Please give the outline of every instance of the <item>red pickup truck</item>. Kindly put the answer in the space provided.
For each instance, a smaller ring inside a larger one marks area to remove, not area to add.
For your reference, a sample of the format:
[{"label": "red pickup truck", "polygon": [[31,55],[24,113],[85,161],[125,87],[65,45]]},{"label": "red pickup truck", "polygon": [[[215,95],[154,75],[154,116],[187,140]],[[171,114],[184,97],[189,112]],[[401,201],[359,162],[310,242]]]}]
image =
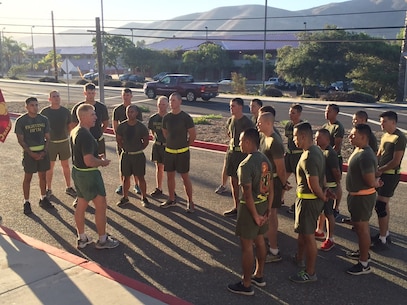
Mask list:
[{"label": "red pickup truck", "polygon": [[197,98],[202,98],[202,100],[207,101],[211,98],[218,96],[218,83],[202,82],[196,83],[191,75],[187,74],[168,74],[157,81],[149,82],[145,83],[143,89],[148,98],[152,99],[159,95],[163,95],[168,96],[175,92],[180,93],[182,97],[185,97],[187,101],[191,102],[196,101]]}]

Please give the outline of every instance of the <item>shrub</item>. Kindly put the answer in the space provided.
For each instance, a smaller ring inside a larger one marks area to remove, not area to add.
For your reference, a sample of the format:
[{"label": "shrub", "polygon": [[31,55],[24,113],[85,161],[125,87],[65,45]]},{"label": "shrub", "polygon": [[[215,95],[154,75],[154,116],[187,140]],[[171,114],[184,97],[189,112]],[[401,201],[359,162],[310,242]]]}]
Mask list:
[{"label": "shrub", "polygon": [[47,77],[43,77],[39,79],[39,82],[43,82],[54,83],[58,83],[58,82],[55,78],[46,76]]},{"label": "shrub", "polygon": [[328,93],[321,98],[322,100],[337,101],[344,101],[360,103],[376,103],[376,98],[373,96],[369,94],[357,91],[345,92],[337,91],[339,92],[336,92]]},{"label": "shrub", "polygon": [[282,91],[272,86],[267,86],[264,91],[264,95],[266,96],[277,97],[282,97],[283,95]]},{"label": "shrub", "polygon": [[79,85],[85,85],[90,82],[84,79],[78,79],[80,80],[76,81],[76,84]]},{"label": "shrub", "polygon": [[120,87],[122,86],[122,82],[119,80],[108,80],[104,82],[105,87],[106,86],[115,87]]}]

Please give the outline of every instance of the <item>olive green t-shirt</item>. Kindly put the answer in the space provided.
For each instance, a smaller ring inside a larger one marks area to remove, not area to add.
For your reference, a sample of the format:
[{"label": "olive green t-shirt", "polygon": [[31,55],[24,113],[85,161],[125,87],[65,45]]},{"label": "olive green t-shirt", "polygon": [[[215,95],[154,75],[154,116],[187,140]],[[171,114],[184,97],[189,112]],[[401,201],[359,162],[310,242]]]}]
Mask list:
[{"label": "olive green t-shirt", "polygon": [[268,137],[261,133],[260,144],[260,146],[259,151],[266,155],[267,157],[270,161],[272,165],[273,173],[277,172],[276,171],[276,167],[275,164],[274,159],[280,159],[284,158],[284,146],[282,142],[280,137],[274,133],[273,134],[272,136]]},{"label": "olive green t-shirt", "polygon": [[162,128],[167,130],[166,146],[171,149],[179,149],[184,148],[189,146],[188,141],[188,129],[193,128],[194,124],[191,116],[183,111],[175,115],[171,112],[166,114],[163,118],[162,124]]},{"label": "olive green t-shirt", "polygon": [[[96,101],[94,105],[95,111],[97,118],[95,124],[95,126],[90,128],[90,131],[94,138],[98,140],[103,134],[102,126],[102,122],[105,121],[109,120],[109,117],[107,107],[103,104],[99,102]],[[84,104],[85,102],[84,101],[78,103],[74,105],[71,112],[72,116],[72,121],[79,124],[79,120],[76,113],[77,109],[80,105]]]},{"label": "olive green t-shirt", "polygon": [[62,106],[57,109],[53,109],[49,106],[42,109],[40,113],[48,118],[50,126],[50,140],[55,141],[67,139],[69,136],[69,125],[71,122],[71,115],[70,111],[66,108]]},{"label": "olive green t-shirt", "polygon": [[98,158],[98,145],[94,137],[89,130],[78,125],[71,132],[70,142],[72,151],[72,164],[78,168],[84,169],[89,168],[85,163],[83,157],[90,154],[97,158]]},{"label": "olive green t-shirt", "polygon": [[[296,146],[293,139],[293,132],[294,126],[295,124],[291,121],[289,121],[285,126],[285,135],[287,138],[287,147],[290,151],[295,150],[302,150]],[[303,122],[302,120],[299,122]]]},{"label": "olive green t-shirt", "polygon": [[[397,128],[393,134],[385,133],[382,136],[379,149],[380,153],[379,162],[379,166],[383,166],[392,160],[395,151],[405,151],[406,145],[406,138],[404,134]],[[395,169],[400,169],[400,164],[394,168]]]},{"label": "olive green t-shirt", "polygon": [[140,121],[136,121],[136,125],[130,125],[127,119],[121,123],[117,126],[116,134],[122,137],[123,143],[123,147],[124,152],[136,152],[144,149],[143,144],[142,138],[148,137],[148,130],[146,126]]},{"label": "olive green t-shirt", "polygon": [[371,147],[367,146],[364,148],[355,148],[348,161],[348,171],[346,177],[346,187],[347,191],[352,192],[356,192],[365,189],[371,188],[371,186],[366,185],[362,176],[369,173],[375,173],[377,166],[377,159]]},{"label": "olive green t-shirt", "polygon": [[228,132],[230,136],[230,146],[235,147],[239,147],[239,139],[241,132],[254,127],[253,123],[247,116],[243,115],[241,119],[237,119],[234,117],[229,118],[227,122],[227,126]]},{"label": "olive green t-shirt", "polygon": [[49,132],[49,123],[48,118],[38,113],[35,117],[31,117],[26,113],[17,118],[15,125],[15,134],[24,136],[24,141],[28,147],[33,147],[38,146],[45,145],[45,134]]},{"label": "olive green t-shirt", "polygon": [[297,193],[305,193],[309,194],[312,193],[309,187],[307,181],[307,177],[314,176],[318,177],[321,188],[323,188],[324,184],[325,170],[325,159],[321,150],[318,146],[312,145],[309,149],[304,151],[301,156],[296,169],[297,189]]},{"label": "olive green t-shirt", "polygon": [[335,144],[335,138],[341,138],[343,139],[345,134],[345,130],[344,127],[341,122],[337,121],[333,123],[328,122],[323,125],[322,128],[327,129],[330,133],[330,145],[333,147]]},{"label": "olive green t-shirt", "polygon": [[153,132],[154,138],[154,140],[165,144],[166,140],[163,134],[162,129],[162,123],[163,117],[162,117],[157,113],[150,117],[148,124],[148,129],[149,129]]},{"label": "olive green t-shirt", "polygon": [[339,160],[336,152],[329,144],[325,150],[323,150],[323,154],[325,158],[326,162],[326,171],[325,173],[327,182],[336,182],[336,181],[332,173],[332,169],[338,169],[339,171]]},{"label": "olive green t-shirt", "polygon": [[251,184],[252,188],[252,195],[254,201],[264,201],[264,196],[268,196],[269,192],[269,188],[270,182],[272,178],[272,166],[270,162],[266,156],[260,152],[257,151],[248,155],[240,164],[238,168],[237,173],[239,185],[244,185]]}]

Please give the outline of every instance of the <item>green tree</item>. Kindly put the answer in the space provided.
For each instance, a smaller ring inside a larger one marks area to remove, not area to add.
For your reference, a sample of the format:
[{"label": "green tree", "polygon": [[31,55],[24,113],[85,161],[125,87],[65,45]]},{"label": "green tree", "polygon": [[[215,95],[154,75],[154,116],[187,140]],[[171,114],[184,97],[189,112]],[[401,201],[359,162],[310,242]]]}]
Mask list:
[{"label": "green tree", "polygon": [[132,70],[139,70],[145,75],[151,68],[152,63],[154,62],[158,54],[158,52],[150,49],[138,47],[131,48],[127,48],[123,54],[123,63],[127,66]]},{"label": "green tree", "polygon": [[4,62],[2,65],[6,72],[14,65],[20,65],[29,61],[27,54],[28,48],[26,44],[18,42],[11,37],[3,37],[2,46],[2,54]]},{"label": "green tree", "polygon": [[185,52],[182,56],[184,66],[190,71],[196,72],[195,74],[202,72],[197,76],[207,79],[216,79],[223,75],[224,70],[229,70],[232,66],[232,62],[229,57],[226,51],[222,49],[222,47],[216,44],[209,42],[200,45],[198,51],[189,51]]},{"label": "green tree", "polygon": [[400,53],[399,46],[388,43],[384,40],[374,39],[366,34],[349,32],[338,29],[334,26],[327,26],[325,31],[310,33],[301,33],[299,37],[301,41],[297,48],[287,47],[278,50],[277,72],[289,82],[299,82],[304,85],[319,84],[328,85],[334,81],[352,79],[357,88],[379,97],[386,96],[393,96],[397,86],[397,70]]},{"label": "green tree", "polygon": [[[134,49],[134,44],[127,38],[120,36],[116,35],[112,35],[105,33],[103,37],[103,59],[106,66],[115,68],[117,74],[119,74],[119,68],[123,63],[123,55],[130,49]],[[92,41],[95,52],[97,52],[96,41],[96,37]]]},{"label": "green tree", "polygon": [[[54,51],[52,50],[50,50],[44,57],[35,64],[35,69],[38,70],[42,71],[46,70],[50,71],[54,69]],[[57,63],[61,61],[62,57],[61,55],[57,53],[56,57],[57,61]]]}]

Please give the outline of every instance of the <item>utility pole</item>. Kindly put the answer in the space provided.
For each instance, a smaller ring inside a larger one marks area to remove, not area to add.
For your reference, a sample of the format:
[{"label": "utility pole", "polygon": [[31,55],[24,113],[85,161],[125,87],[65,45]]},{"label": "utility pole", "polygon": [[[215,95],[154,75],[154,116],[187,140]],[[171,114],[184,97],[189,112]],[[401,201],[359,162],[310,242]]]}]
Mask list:
[{"label": "utility pole", "polygon": [[104,74],[103,53],[102,55],[103,50],[102,43],[102,36],[100,26],[100,18],[96,16],[96,42],[97,56],[99,75],[98,73],[99,81],[98,79],[100,103],[105,103],[104,98],[104,78],[105,80]]},{"label": "utility pole", "polygon": [[407,61],[406,57],[407,53],[407,39],[406,35],[407,29],[407,11],[406,13],[405,20],[404,37],[401,48],[399,64],[398,83],[398,87],[396,101],[399,102],[406,102],[407,88],[406,89],[407,79],[407,72],[406,74],[407,66]]},{"label": "utility pole", "polygon": [[267,0],[265,0],[265,8],[264,27],[263,48],[263,52],[262,69],[262,94],[264,94],[265,89],[266,71],[266,51],[267,33],[267,8],[268,10]]},{"label": "utility pole", "polygon": [[54,65],[54,76],[57,83],[58,81],[58,72],[57,57],[56,48],[55,37],[54,24],[54,20],[53,11],[51,11],[52,28],[53,46],[53,51],[54,59],[53,57]]}]

